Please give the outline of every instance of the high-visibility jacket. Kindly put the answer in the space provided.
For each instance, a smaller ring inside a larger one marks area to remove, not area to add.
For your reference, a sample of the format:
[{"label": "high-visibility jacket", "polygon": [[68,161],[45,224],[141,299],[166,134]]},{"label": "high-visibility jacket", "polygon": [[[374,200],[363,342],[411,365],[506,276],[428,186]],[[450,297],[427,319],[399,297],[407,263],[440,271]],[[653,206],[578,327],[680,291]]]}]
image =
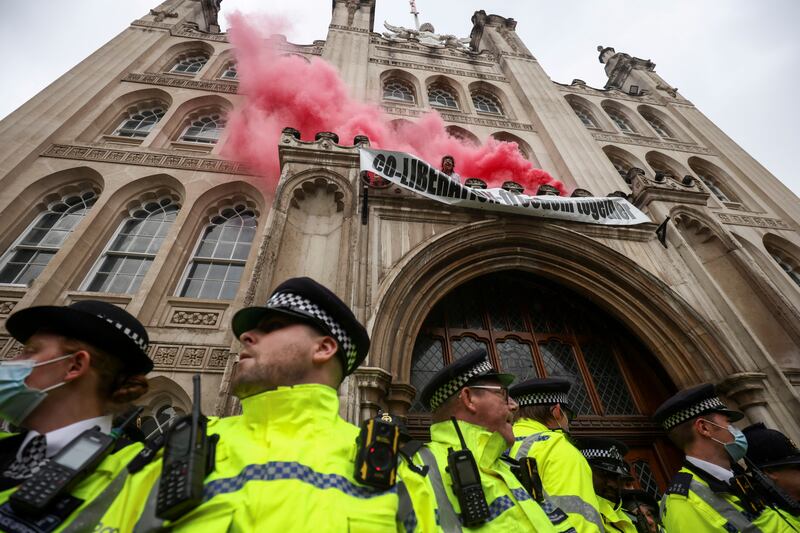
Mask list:
[{"label": "high-visibility jacket", "polygon": [[[142,448],[142,443],[129,443],[110,454],[83,480],[68,494],[82,501],[79,506],[64,519],[53,519],[61,523],[50,531],[57,532],[78,530],[87,531],[92,531],[94,527],[75,529],[80,518],[94,511],[93,516],[102,516],[103,512],[111,506],[119,489],[123,486],[127,476],[126,466],[139,452]],[[30,518],[20,517],[10,507],[9,498],[18,488],[18,486],[0,492],[0,531],[7,531],[12,528],[11,524],[25,524],[31,527],[38,520],[50,520],[45,517]],[[14,437],[10,434],[2,434],[0,439]],[[93,519],[92,524],[97,522]]]},{"label": "high-visibility jacket", "polygon": [[682,532],[697,533],[725,532],[770,533],[794,532],[794,529],[773,510],[767,508],[755,517],[745,511],[738,496],[731,492],[731,487],[695,466],[687,463],[672,480],[661,502],[661,516],[665,531],[669,533],[678,533]]},{"label": "high-visibility jacket", "polygon": [[593,487],[591,468],[583,455],[568,439],[564,432],[552,430],[540,422],[529,418],[522,418],[514,424],[515,443],[512,447],[510,455],[517,460],[527,456],[535,459],[542,482],[546,500],[566,512],[569,524],[580,533],[595,533],[602,532],[602,520],[599,509],[599,503]]},{"label": "high-visibility jacket", "polygon": [[459,501],[453,491],[452,479],[447,470],[448,449],[461,450],[462,446],[451,421],[432,424],[431,429],[431,440],[411,458],[416,466],[428,465],[429,471],[424,477],[412,471],[405,463],[401,463],[400,474],[411,498],[418,523],[418,530],[424,532],[443,531],[449,533],[462,530],[515,532],[520,531],[550,532],[566,530],[568,526],[562,521],[561,527],[554,526],[547,514],[530,496],[511,471],[507,463],[503,462],[500,458],[507,445],[502,435],[470,423],[459,421],[458,424],[468,448],[473,454],[480,473],[480,480],[490,512],[487,522],[478,527],[466,528],[461,525]]},{"label": "high-visibility jacket", "polygon": [[[154,530],[162,526],[176,531],[307,532],[327,532],[358,531],[382,533],[397,531],[398,495],[399,487],[384,491],[361,485],[354,477],[358,428],[340,418],[337,390],[315,383],[267,391],[241,400],[243,415],[209,420],[208,434],[219,434],[215,469],[205,480],[203,502],[175,522],[165,522],[155,517],[155,500],[162,463],[160,459],[129,478],[129,482],[112,508],[102,520],[102,527],[122,532]],[[411,524],[414,520],[412,514],[407,519]]]},{"label": "high-visibility jacket", "polygon": [[600,512],[602,516],[604,529],[606,533],[637,533],[636,527],[621,507],[621,504],[616,505],[610,501],[602,497],[598,496],[600,507]]}]

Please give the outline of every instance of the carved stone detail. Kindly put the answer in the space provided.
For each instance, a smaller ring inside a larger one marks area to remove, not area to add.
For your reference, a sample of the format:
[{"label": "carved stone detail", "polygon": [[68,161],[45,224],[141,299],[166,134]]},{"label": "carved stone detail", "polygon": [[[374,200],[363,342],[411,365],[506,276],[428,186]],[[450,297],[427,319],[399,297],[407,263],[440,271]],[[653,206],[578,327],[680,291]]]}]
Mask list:
[{"label": "carved stone detail", "polygon": [[185,347],[182,354],[179,362],[179,366],[201,367],[207,350],[205,347]]},{"label": "carved stone detail", "polygon": [[621,135],[606,133],[591,133],[596,140],[601,141],[652,147],[667,150],[673,150],[708,155],[713,155],[711,150],[705,147],[693,144],[672,142],[666,142],[653,139],[636,136]]},{"label": "carved stone detail", "polygon": [[633,96],[617,89],[602,89],[594,88],[585,84],[585,82],[579,83],[583,80],[576,80],[570,85],[565,85],[560,83],[554,82],[560,89],[563,92],[578,94],[584,94],[606,98],[612,98],[615,100],[625,100],[638,103],[646,102],[658,105],[662,103],[654,96],[641,93],[637,96]]},{"label": "carved stone detail", "polygon": [[379,409],[386,409],[385,401],[392,379],[392,375],[384,369],[375,367],[359,367],[353,374],[353,378],[355,378],[360,397],[359,403],[361,420],[376,416]]},{"label": "carved stone detail", "polygon": [[779,219],[762,216],[733,214],[717,212],[717,215],[721,222],[732,225],[737,225],[759,227],[771,229],[779,229],[790,230],[791,228],[787,223]]},{"label": "carved stone detail", "polygon": [[179,350],[179,346],[156,345],[152,350],[152,360],[156,366],[174,366]]},{"label": "carved stone detail", "polygon": [[340,25],[330,24],[328,29],[332,29],[342,31],[347,31],[370,34],[369,29],[357,28],[350,26],[346,26]]},{"label": "carved stone detail", "polygon": [[318,188],[324,188],[328,194],[332,193],[337,207],[337,212],[343,211],[344,207],[344,193],[341,191],[336,183],[325,178],[321,177],[305,181],[293,190],[290,204],[292,207],[299,208],[299,204],[305,199],[306,195],[311,193]]},{"label": "carved stone detail", "polygon": [[0,353],[3,354],[3,359],[8,359],[14,356],[8,353],[4,353],[6,349],[12,342],[12,338],[7,336],[0,336]]},{"label": "carved stone detail", "polygon": [[148,28],[161,29],[167,30],[172,29],[173,25],[160,22],[156,22],[139,19],[132,22],[131,24],[132,26]]},{"label": "carved stone detail", "polygon": [[500,82],[505,82],[506,78],[503,76],[472,71],[443,67],[435,65],[405,61],[401,61],[393,59],[370,57],[369,62],[397,68],[425,70],[455,76],[471,77],[483,80],[488,80]]},{"label": "carved stone detail", "polygon": [[643,174],[633,176],[633,181],[631,185],[633,202],[637,207],[642,208],[654,201],[661,201],[682,204],[706,205],[710,194],[698,185],[699,180],[691,179],[688,184],[668,176],[663,176],[659,178],[650,178]]},{"label": "carved stone detail", "polygon": [[54,144],[48,147],[41,155],[47,157],[51,157],[67,159],[100,161],[132,165],[148,166],[224,173],[229,174],[252,175],[243,163],[232,161],[181,155],[171,155],[85,146]]},{"label": "carved stone detail", "polygon": [[172,36],[183,37],[201,40],[206,40],[218,42],[229,42],[228,35],[225,33],[207,33],[199,30],[195,24],[191,23],[185,23],[176,28],[172,28],[170,32]]},{"label": "carved stone detail", "polygon": [[10,314],[18,302],[17,300],[4,300],[0,302],[0,316],[6,315]]},{"label": "carved stone detail", "polygon": [[225,369],[228,359],[235,354],[226,349],[220,348],[212,349],[207,365],[208,369],[209,368]]},{"label": "carved stone detail", "polygon": [[233,94],[237,93],[238,89],[238,82],[234,81],[218,80],[203,80],[188,78],[160,73],[155,73],[148,72],[144,73],[128,73],[121,79],[124,81],[171,87],[177,87]]},{"label": "carved stone detail", "polygon": [[[528,124],[499,119],[486,118],[482,117],[475,117],[458,113],[438,112],[446,122],[452,122],[476,125],[485,126],[501,129],[514,129],[524,131],[536,131],[532,125]],[[426,113],[425,111],[397,106],[382,105],[382,108],[388,113],[396,115],[415,117],[419,117]]]},{"label": "carved stone detail", "polygon": [[167,325],[172,325],[184,327],[209,327],[213,328],[217,327],[222,313],[219,311],[201,311],[178,309],[174,309]]}]

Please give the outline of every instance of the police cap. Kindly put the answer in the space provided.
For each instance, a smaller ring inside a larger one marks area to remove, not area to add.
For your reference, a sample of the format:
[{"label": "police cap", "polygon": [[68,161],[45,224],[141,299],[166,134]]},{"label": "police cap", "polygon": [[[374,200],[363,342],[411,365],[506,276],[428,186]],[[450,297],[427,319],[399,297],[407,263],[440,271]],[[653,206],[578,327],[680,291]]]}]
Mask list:
[{"label": "police cap", "polygon": [[704,414],[716,412],[723,414],[733,422],[740,420],[744,415],[740,412],[728,409],[726,405],[720,400],[712,384],[706,383],[682,390],[664,402],[653,414],[653,419],[668,431],[684,422]]},{"label": "police cap", "polygon": [[275,289],[264,306],[247,307],[238,311],[234,316],[232,322],[232,329],[237,338],[247,331],[255,329],[264,318],[275,315],[282,315],[316,327],[336,340],[338,344],[338,354],[342,362],[345,375],[352,373],[366,357],[370,343],[366,329],[358,321],[349,307],[331,291],[314,280],[307,277],[287,279]]},{"label": "police cap", "polygon": [[571,382],[566,378],[535,378],[524,381],[515,385],[509,389],[509,394],[521,407],[539,405],[548,405],[561,404],[571,411],[571,407],[568,401],[568,393],[571,387]]},{"label": "police cap", "polygon": [[743,430],[748,442],[747,458],[760,468],[764,468],[788,466],[800,466],[800,451],[793,441],[779,431],[767,428],[763,423],[757,423],[747,427]]},{"label": "police cap", "polygon": [[500,373],[494,368],[489,360],[487,350],[479,348],[456,360],[436,373],[422,391],[421,396],[422,403],[431,410],[435,410],[462,388],[478,379],[489,378],[497,378],[503,386],[507,386],[516,378],[512,375]]},{"label": "police cap", "polygon": [[623,443],[615,439],[596,437],[586,437],[578,440],[577,447],[587,460],[591,467],[622,476],[629,476],[629,471],[628,466],[624,459],[624,455],[628,452],[628,447]]}]

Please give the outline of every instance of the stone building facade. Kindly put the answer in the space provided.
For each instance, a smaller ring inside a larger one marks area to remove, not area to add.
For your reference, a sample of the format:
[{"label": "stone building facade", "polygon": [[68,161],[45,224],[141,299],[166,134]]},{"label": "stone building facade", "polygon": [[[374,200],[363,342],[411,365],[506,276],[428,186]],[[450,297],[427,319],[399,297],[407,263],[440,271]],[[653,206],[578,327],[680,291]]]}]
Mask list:
[{"label": "stone building facade", "polygon": [[[285,132],[280,143],[281,178],[274,195],[243,164],[223,158],[226,114],[240,103],[232,47],[218,25],[219,0],[167,0],[0,122],[0,319],[23,307],[100,298],[124,307],[149,327],[156,369],[145,404],[148,430],[190,407],[191,374],[203,373],[205,413],[230,414],[238,407],[227,391],[238,345],[228,326],[236,308],[265,301],[271,289],[288,276],[310,275],[330,287],[352,306],[373,337],[369,360],[341,389],[343,415],[355,422],[382,409],[406,416],[412,433],[424,435],[430,417],[415,400],[416,391],[441,365],[477,346],[486,346],[496,364],[521,376],[566,375],[575,382],[573,400],[580,413],[575,434],[615,435],[632,445],[629,458],[642,485],[652,488],[664,483],[677,457],[648,416],[673,390],[703,381],[713,381],[748,417],[800,436],[800,200],[655,72],[655,64],[606,47],[597,48],[609,79],[605,89],[553,82],[515,32],[515,20],[476,11],[469,40],[436,35],[431,26],[378,33],[374,27],[375,0],[333,0],[328,39],[307,45],[281,44],[288,53],[320,57],[336,66],[356,98],[375,102],[398,120],[410,120],[436,109],[453,135],[478,144],[490,137],[517,142],[524,156],[566,184],[602,196],[621,191],[654,221],[630,228],[578,224],[447,207],[394,187],[367,187],[360,176],[356,142],[322,132],[310,143]],[[12,358],[21,347],[6,335],[0,336],[0,356]],[[668,217],[666,237],[662,245],[654,230]]]}]

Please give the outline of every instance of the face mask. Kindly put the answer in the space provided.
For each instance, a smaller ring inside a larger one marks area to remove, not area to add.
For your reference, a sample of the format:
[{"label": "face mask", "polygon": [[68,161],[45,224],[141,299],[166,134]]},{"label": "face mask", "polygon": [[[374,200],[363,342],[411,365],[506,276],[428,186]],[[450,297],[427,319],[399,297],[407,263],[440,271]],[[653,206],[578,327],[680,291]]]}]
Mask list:
[{"label": "face mask", "polygon": [[31,359],[14,361],[6,361],[0,362],[0,418],[8,421],[15,426],[20,426],[25,419],[44,399],[49,391],[62,386],[65,382],[58,383],[43,390],[39,390],[28,387],[25,383],[25,379],[29,376],[35,367],[47,365],[70,357],[75,354],[70,353],[47,361],[37,363]]},{"label": "face mask", "polygon": [[728,443],[724,443],[716,439],[711,439],[723,445],[726,451],[733,461],[736,462],[744,458],[748,449],[748,443],[746,437],[741,430],[729,424],[726,428],[707,420],[705,421],[717,427],[725,429],[732,435],[734,439],[733,442]]}]

